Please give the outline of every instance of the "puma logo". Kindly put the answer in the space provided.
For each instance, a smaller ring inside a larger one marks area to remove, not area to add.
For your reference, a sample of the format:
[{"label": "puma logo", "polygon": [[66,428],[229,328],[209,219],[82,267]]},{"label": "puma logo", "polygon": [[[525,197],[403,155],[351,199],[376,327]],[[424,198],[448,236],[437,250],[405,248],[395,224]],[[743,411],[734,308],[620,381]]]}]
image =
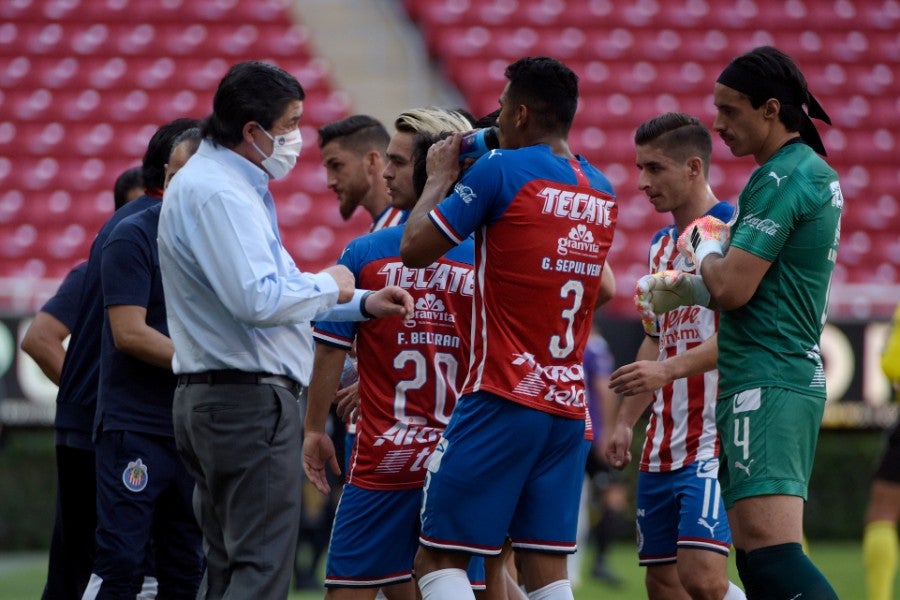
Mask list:
[{"label": "puma logo", "polygon": [[751,459],[746,465],[743,464],[739,461],[735,461],[734,466],[739,469],[746,473],[747,477],[751,476],[750,470],[750,466],[755,459]]},{"label": "puma logo", "polygon": [[777,187],[780,187],[780,181],[787,177],[788,176],[783,176],[779,177],[774,171],[770,171],[767,175],[775,179],[777,184]]},{"label": "puma logo", "polygon": [[702,517],[698,519],[698,524],[703,526],[710,531],[710,536],[712,539],[715,535],[714,531],[717,524],[717,522],[711,525]]}]

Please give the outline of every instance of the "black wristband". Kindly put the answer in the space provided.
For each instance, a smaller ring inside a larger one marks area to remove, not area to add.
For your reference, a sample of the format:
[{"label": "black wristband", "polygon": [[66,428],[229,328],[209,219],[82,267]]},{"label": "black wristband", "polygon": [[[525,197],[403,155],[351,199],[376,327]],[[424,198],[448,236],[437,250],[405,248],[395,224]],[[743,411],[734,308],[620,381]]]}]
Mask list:
[{"label": "black wristband", "polygon": [[377,317],[375,315],[366,310],[366,300],[375,292],[370,290],[364,293],[361,298],[360,303],[359,309],[362,316],[367,319],[372,319]]}]

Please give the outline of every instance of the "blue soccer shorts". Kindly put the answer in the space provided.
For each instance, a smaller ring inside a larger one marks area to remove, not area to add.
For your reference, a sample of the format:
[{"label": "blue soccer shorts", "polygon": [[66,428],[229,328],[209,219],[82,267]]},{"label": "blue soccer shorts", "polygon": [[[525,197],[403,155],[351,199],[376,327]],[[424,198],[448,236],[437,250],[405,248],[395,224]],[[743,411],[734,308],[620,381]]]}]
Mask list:
[{"label": "blue soccer shorts", "polygon": [[584,421],[560,417],[532,409],[486,392],[463,395],[457,404],[447,428],[429,462],[422,513],[421,543],[428,548],[490,556],[499,554],[507,535],[516,549],[569,554],[576,550],[577,519],[587,451]]},{"label": "blue soccer shorts", "polygon": [[687,548],[713,551],[728,556],[731,543],[731,534],[717,477],[719,462],[717,457],[698,461],[674,471],[657,473],[641,471],[638,476],[637,511],[637,545],[640,564],[644,566],[676,562],[678,548]]},{"label": "blue soccer shorts", "polygon": [[[325,587],[383,587],[411,580],[414,557],[418,547],[419,518],[422,496],[422,489],[390,490],[368,490],[346,483],[337,508],[326,565]],[[473,590],[485,589],[484,559],[472,559],[468,571]]]}]

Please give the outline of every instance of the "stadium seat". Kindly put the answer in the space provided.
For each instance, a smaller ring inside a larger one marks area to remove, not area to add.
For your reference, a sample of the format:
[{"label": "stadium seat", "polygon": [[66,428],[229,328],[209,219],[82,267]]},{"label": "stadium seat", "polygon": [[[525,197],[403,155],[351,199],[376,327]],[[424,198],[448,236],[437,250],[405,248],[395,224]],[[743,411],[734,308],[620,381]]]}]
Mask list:
[{"label": "stadium seat", "polygon": [[[182,116],[202,117],[209,111],[213,92],[232,62],[256,58],[275,62],[299,78],[310,98],[304,118],[304,136],[313,141],[316,126],[346,115],[350,105],[345,94],[333,91],[328,63],[314,57],[308,46],[308,31],[292,22],[287,0],[171,0],[163,3],[138,0],[16,0],[0,3],[0,190],[0,224],[5,225],[0,259],[0,278],[16,272],[31,277],[63,277],[76,259],[84,257],[95,232],[112,212],[112,181],[125,169],[139,164],[148,140],[160,123]],[[299,189],[315,203],[332,198],[319,177],[307,176],[303,182],[296,180],[298,173],[288,179]],[[321,170],[313,153],[306,162]],[[303,231],[304,223],[299,220],[291,226]]]},{"label": "stadium seat", "polygon": [[25,220],[25,215],[28,205],[25,194],[21,190],[15,189],[5,189],[0,195],[0,224],[6,225]]}]

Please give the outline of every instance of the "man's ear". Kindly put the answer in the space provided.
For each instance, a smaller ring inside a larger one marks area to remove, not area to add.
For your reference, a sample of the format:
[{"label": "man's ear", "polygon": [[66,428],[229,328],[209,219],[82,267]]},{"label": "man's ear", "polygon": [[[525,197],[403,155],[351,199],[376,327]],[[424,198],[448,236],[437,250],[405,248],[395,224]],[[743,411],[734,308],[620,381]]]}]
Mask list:
[{"label": "man's ear", "polygon": [[251,144],[255,142],[252,133],[255,128],[259,127],[258,123],[254,121],[249,121],[242,127],[242,135],[243,141]]},{"label": "man's ear", "polygon": [[525,127],[528,123],[530,119],[530,112],[528,107],[523,104],[519,104],[516,108],[515,112],[516,116],[515,122],[517,127],[521,128]]},{"label": "man's ear", "polygon": [[381,173],[384,167],[384,162],[380,153],[376,150],[369,150],[364,156],[364,163],[366,170],[370,175],[374,174],[380,176]]},{"label": "man's ear", "polygon": [[687,162],[687,165],[690,170],[690,176],[693,178],[703,175],[703,162],[701,158],[697,156],[690,157]]},{"label": "man's ear", "polygon": [[781,105],[779,100],[773,98],[769,98],[766,102],[764,106],[763,116],[768,119],[778,119],[779,114]]}]

